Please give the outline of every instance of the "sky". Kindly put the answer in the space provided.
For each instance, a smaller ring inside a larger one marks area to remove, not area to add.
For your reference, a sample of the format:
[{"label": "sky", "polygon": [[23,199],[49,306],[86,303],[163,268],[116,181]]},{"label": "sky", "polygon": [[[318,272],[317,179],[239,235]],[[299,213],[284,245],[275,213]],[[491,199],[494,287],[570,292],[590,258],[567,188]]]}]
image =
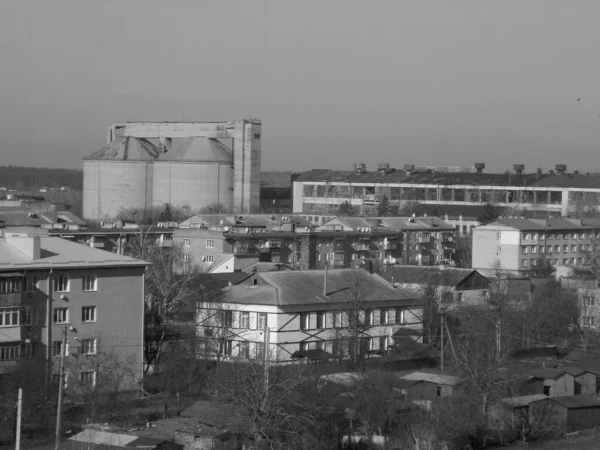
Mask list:
[{"label": "sky", "polygon": [[400,169],[405,164],[428,165],[467,165],[484,161],[489,171],[502,171],[520,162],[529,172],[563,163],[571,169],[600,172],[598,153],[600,138],[600,2],[596,0],[469,0],[301,0],[125,0],[1,0],[0,5],[0,164],[82,168],[82,158],[104,145],[109,124],[124,121],[213,121],[258,118],[262,120],[262,170],[350,169],[356,161],[373,168],[382,161]]}]

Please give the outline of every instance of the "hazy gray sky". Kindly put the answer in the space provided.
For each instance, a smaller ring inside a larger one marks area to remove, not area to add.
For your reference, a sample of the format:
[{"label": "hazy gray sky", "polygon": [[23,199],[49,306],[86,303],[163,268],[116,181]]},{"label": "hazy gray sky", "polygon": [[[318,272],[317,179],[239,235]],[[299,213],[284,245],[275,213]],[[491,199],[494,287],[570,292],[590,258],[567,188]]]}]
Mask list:
[{"label": "hazy gray sky", "polygon": [[485,161],[490,169],[501,170],[515,163],[525,163],[527,171],[564,162],[571,168],[600,172],[598,153],[600,138],[600,1],[528,0],[365,1],[153,0],[1,0],[0,5],[0,165],[11,164],[81,168],[81,158],[104,145],[109,123],[130,120],[229,120],[252,117],[263,119],[263,169],[349,168],[353,162],[389,162],[394,168],[407,164],[468,164]]}]

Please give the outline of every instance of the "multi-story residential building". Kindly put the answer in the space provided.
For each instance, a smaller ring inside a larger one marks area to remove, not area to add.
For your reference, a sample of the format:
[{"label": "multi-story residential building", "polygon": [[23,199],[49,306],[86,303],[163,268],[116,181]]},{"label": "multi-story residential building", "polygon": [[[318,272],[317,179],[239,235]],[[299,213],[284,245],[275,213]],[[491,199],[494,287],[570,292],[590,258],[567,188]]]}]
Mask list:
[{"label": "multi-story residential building", "polygon": [[583,219],[551,218],[545,220],[535,219],[502,218],[473,229],[473,253],[472,262],[473,268],[485,275],[497,272],[524,275],[534,272],[541,259],[553,266],[585,266],[590,263],[591,253],[594,249],[597,235],[600,228],[600,219],[587,218]]},{"label": "multi-story residential building", "polygon": [[[223,357],[247,359],[262,357],[265,346],[265,330],[269,329],[270,356],[273,360],[282,362],[290,361],[295,352],[318,349],[337,357],[347,357],[356,344],[360,353],[381,352],[388,350],[394,343],[393,334],[403,328],[418,341],[422,335],[422,302],[419,295],[400,289],[394,289],[389,283],[379,276],[360,269],[342,269],[325,271],[282,271],[257,274],[251,285],[233,285],[224,289],[223,303],[202,303],[198,313],[198,336],[205,345],[206,357],[216,356],[209,349],[223,349]],[[223,343],[215,343],[216,339],[223,339]]]},{"label": "multi-story residential building", "polygon": [[[7,234],[0,235],[0,369],[9,369],[17,365],[20,359],[29,358],[47,363],[57,375],[59,357],[63,352],[67,358],[67,384],[71,386],[94,385],[100,366],[93,367],[101,358],[115,370],[118,365],[132,375],[122,380],[121,389],[132,389],[141,374],[142,366],[144,299],[144,271],[147,263],[133,258],[101,251],[55,237]],[[66,329],[68,337],[67,346],[63,346],[63,333]]]},{"label": "multi-story residential building", "polygon": [[266,216],[236,216],[235,221],[229,218],[230,226],[222,219],[203,216],[202,222],[196,217],[182,223],[173,233],[173,242],[183,248],[184,261],[210,271],[213,265],[220,266],[233,255],[240,256],[257,257],[261,260],[288,264],[297,269],[315,269],[328,267],[348,268],[365,259],[377,260],[381,265],[403,262],[426,265],[451,260],[454,246],[454,228],[437,218],[360,218],[350,217],[336,218],[315,229],[304,221],[293,216],[282,216],[289,220],[280,222],[267,216],[268,223],[261,225],[260,219],[264,222]]},{"label": "multi-story residential building", "polygon": [[389,164],[380,164],[377,171],[367,172],[365,164],[355,164],[355,171],[312,170],[297,177],[293,182],[293,213],[335,215],[340,204],[347,202],[351,204],[353,209],[364,215],[370,215],[385,196],[391,206],[404,207],[413,203],[444,205],[482,205],[489,202],[498,206],[524,211],[533,211],[564,216],[580,207],[597,207],[600,202],[599,174],[566,173],[566,165],[558,164],[555,171],[543,172],[539,168],[536,173],[525,174],[523,165],[515,164],[515,173],[485,173],[485,164],[478,163],[471,167],[436,167],[430,168],[405,165],[402,171],[389,168]]}]

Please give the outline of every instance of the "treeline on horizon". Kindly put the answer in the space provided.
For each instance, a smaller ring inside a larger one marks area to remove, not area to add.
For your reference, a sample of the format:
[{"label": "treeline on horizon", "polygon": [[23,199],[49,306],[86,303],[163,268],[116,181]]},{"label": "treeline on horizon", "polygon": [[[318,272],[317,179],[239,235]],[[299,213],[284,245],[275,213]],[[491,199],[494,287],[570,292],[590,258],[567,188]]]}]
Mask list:
[{"label": "treeline on horizon", "polygon": [[75,190],[83,190],[83,170],[55,168],[36,167],[16,166],[10,165],[8,166],[0,166],[0,186],[8,189],[23,190],[38,189],[43,187],[58,188],[65,186]]}]

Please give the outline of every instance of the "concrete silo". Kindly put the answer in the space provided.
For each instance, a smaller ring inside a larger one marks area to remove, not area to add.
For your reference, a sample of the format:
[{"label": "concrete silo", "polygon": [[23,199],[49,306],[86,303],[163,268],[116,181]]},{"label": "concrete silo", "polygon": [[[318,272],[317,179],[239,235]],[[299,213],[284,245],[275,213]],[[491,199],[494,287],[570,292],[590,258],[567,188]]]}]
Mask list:
[{"label": "concrete silo", "polygon": [[247,214],[259,209],[261,140],[261,122],[255,119],[225,122],[131,122],[113,125],[109,128],[108,145],[84,159],[84,215],[85,219],[100,220],[115,216],[121,208],[133,208],[148,209],[170,203],[175,206],[188,205],[194,210],[217,202],[237,213]]}]

